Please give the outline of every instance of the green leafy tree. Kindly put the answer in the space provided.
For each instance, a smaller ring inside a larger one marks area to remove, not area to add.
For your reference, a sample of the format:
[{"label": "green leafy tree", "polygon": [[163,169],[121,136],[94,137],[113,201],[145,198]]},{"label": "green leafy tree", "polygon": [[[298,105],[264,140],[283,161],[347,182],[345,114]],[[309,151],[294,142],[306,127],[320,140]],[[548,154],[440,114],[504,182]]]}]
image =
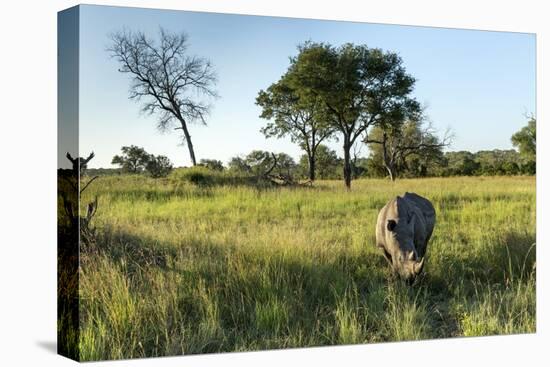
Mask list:
[{"label": "green leafy tree", "polygon": [[254,150],[245,157],[233,157],[229,162],[228,166],[231,171],[238,174],[252,176],[261,179],[269,179],[267,180],[278,179],[286,183],[290,183],[294,182],[298,171],[298,167],[292,157],[285,153],[281,153],[275,154],[270,152],[259,150]]},{"label": "green leafy tree", "polygon": [[228,169],[232,172],[238,174],[244,174],[251,175],[252,173],[251,168],[243,157],[233,157],[229,160],[228,165]]},{"label": "green leafy tree", "polygon": [[480,151],[475,153],[475,160],[479,166],[477,172],[480,175],[502,175],[515,174],[519,172],[519,167],[518,163],[520,160],[520,154],[514,150],[503,150],[495,149],[488,151]]},{"label": "green leafy tree", "polygon": [[292,183],[296,180],[298,172],[298,166],[292,157],[285,153],[279,153],[274,155],[276,160],[275,167],[273,171],[274,177],[282,180],[288,183]]},{"label": "green leafy tree", "polygon": [[378,154],[374,154],[372,153],[367,157],[366,162],[366,169],[368,177],[382,178],[387,176],[387,171],[384,166]]},{"label": "green leafy tree", "polygon": [[354,180],[360,177],[366,176],[368,171],[368,159],[361,156],[362,149],[365,145],[363,141],[358,140],[352,147],[351,158],[351,162],[352,176]]},{"label": "green leafy tree", "polygon": [[487,176],[500,175],[516,175],[522,173],[521,168],[521,158],[518,152],[514,150],[503,150],[496,149],[480,151],[474,153],[466,151],[448,152],[444,153],[444,161],[437,174],[444,176],[462,176],[483,175]]},{"label": "green leafy tree", "polygon": [[479,168],[479,164],[475,158],[475,154],[467,151],[459,151],[455,152],[446,152],[444,156],[445,163],[443,164],[444,168],[440,171],[443,176],[468,176],[475,175]]},{"label": "green leafy tree", "polygon": [[504,161],[501,167],[503,174],[508,175],[516,175],[520,173],[520,168],[518,164],[516,162],[512,161]]},{"label": "green leafy tree", "polygon": [[248,172],[255,176],[260,176],[265,174],[269,172],[274,168],[275,162],[270,152],[259,150],[254,150],[246,156],[244,161],[247,168]]},{"label": "green leafy tree", "polygon": [[318,112],[319,108],[319,100],[302,98],[295,90],[291,79],[285,74],[281,79],[264,90],[260,91],[256,100],[256,104],[263,108],[260,117],[269,120],[268,124],[260,131],[267,137],[275,137],[280,138],[289,136],[293,143],[297,143],[307,156],[308,164],[308,177],[310,181],[315,181],[316,152],[321,143],[332,135],[333,130]]},{"label": "green leafy tree", "polygon": [[523,173],[531,174],[535,174],[536,170],[536,120],[534,117],[530,117],[526,126],[514,134],[511,138],[512,144],[518,149],[522,159]]},{"label": "green leafy tree", "polygon": [[[318,146],[316,157],[316,164],[317,178],[322,179],[341,179],[342,175],[341,171],[342,161],[337,155],[336,151],[329,148],[325,145],[322,144]],[[307,174],[309,167],[309,158],[305,154],[301,156],[299,164],[303,172],[306,172],[305,178],[309,176]]]},{"label": "green leafy tree", "polygon": [[523,174],[532,175],[536,174],[536,160],[525,160],[523,159],[520,165],[520,172]]},{"label": "green leafy tree", "polygon": [[351,188],[352,172],[352,160],[350,151],[356,140],[365,134],[370,127],[382,124],[388,125],[394,122],[398,122],[410,117],[420,110],[419,104],[410,96],[416,79],[406,73],[402,60],[396,53],[388,52],[362,45],[346,44],[336,48],[328,44],[307,42],[298,47],[299,54],[291,59],[291,63],[287,75],[296,94],[306,103],[317,103],[323,110],[319,112],[337,133],[342,142],[344,154],[343,169],[344,182],[347,188]]},{"label": "green leafy tree", "polygon": [[199,165],[201,165],[209,169],[216,171],[223,171],[224,169],[223,163],[219,160],[209,159],[201,159]]},{"label": "green leafy tree", "polygon": [[150,156],[143,148],[132,145],[130,146],[124,146],[121,148],[122,154],[114,156],[111,163],[115,164],[120,166],[123,172],[134,173],[138,173],[142,172],[145,168],[150,159]]},{"label": "green leafy tree", "polygon": [[165,177],[173,170],[173,165],[169,159],[165,156],[159,155],[160,156],[150,155],[145,167],[146,171],[154,178],[158,178]]}]

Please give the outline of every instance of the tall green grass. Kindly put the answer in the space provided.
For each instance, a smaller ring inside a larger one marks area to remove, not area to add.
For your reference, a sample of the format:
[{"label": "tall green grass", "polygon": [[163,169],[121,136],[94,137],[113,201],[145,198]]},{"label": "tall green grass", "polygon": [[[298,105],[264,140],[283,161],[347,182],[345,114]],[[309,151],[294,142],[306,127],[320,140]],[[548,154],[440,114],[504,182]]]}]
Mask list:
[{"label": "tall green grass", "polygon": [[[103,177],[85,194],[99,197],[99,208],[94,221],[98,234],[96,246],[81,254],[80,303],[81,316],[80,355],[83,360],[113,359],[171,355],[407,340],[462,336],[535,332],[535,181],[533,177],[449,178],[402,180],[392,183],[385,180],[354,180],[351,192],[345,190],[341,182],[319,181],[312,187],[258,188],[253,185],[221,180],[205,184],[176,176],[156,180],[140,176]],[[374,226],[379,209],[393,196],[407,191],[415,192],[432,200],[438,213],[436,228],[429,246],[424,275],[413,288],[408,287],[393,278],[383,258],[374,245]]]}]

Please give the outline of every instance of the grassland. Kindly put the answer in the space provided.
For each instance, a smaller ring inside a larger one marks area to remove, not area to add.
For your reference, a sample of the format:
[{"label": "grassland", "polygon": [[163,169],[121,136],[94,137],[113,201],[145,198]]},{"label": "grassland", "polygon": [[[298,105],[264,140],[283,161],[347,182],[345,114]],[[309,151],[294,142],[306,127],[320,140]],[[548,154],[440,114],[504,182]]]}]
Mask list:
[{"label": "grassland", "polygon": [[[82,250],[80,282],[80,355],[82,360],[112,359],[327,345],[535,332],[535,179],[531,177],[485,177],[400,180],[394,183],[384,180],[356,180],[348,193],[341,182],[318,182],[312,187],[259,189],[248,185],[196,185],[176,178],[155,180],[140,176],[105,176],[95,181],[85,195],[99,197],[99,208],[94,221],[98,236],[96,245]],[[436,228],[429,246],[424,275],[414,287],[408,287],[393,279],[385,261],[374,245],[374,225],[378,211],[392,196],[407,191],[416,192],[431,199],[438,213]]]}]

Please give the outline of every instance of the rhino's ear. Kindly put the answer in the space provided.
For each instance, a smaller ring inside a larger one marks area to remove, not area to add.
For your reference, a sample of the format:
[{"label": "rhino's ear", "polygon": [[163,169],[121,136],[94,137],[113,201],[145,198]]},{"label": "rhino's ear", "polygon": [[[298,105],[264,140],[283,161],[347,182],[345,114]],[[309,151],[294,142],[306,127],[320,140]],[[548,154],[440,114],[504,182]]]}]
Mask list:
[{"label": "rhino's ear", "polygon": [[391,219],[387,221],[387,228],[389,231],[393,231],[395,229],[396,225],[397,224],[395,220]]}]

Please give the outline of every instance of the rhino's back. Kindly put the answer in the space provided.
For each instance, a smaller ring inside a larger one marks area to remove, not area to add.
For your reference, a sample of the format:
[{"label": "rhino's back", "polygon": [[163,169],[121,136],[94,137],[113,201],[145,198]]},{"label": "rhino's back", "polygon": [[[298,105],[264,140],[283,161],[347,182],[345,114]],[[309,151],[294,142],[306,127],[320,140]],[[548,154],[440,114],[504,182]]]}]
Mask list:
[{"label": "rhino's back", "polygon": [[435,209],[431,202],[427,199],[419,195],[412,193],[406,192],[403,198],[407,200],[410,204],[414,206],[421,212],[423,219],[425,223],[427,234],[427,241],[431,236],[435,223],[436,216]]},{"label": "rhino's back", "polygon": [[411,202],[419,208],[425,216],[430,217],[435,217],[435,210],[431,202],[427,199],[417,194],[413,193],[406,192],[403,198]]}]

